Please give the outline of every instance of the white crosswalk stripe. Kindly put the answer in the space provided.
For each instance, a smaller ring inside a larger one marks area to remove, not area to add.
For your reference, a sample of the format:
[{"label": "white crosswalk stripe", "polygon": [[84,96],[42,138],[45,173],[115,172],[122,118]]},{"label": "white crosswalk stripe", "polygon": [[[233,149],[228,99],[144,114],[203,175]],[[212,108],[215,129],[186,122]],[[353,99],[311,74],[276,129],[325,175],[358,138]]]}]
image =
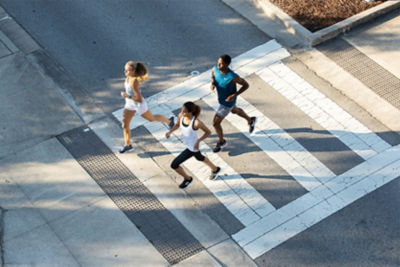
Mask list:
[{"label": "white crosswalk stripe", "polygon": [[398,177],[400,168],[400,146],[392,147],[348,171],[345,173],[334,178],[325,185],[319,187],[285,206],[273,213],[233,235],[233,237],[245,250],[252,258],[256,258],[266,252],[290,238],[360,198],[366,194],[380,187]]},{"label": "white crosswalk stripe", "polygon": [[[211,152],[210,148],[203,144],[201,150],[217,165],[221,166],[226,177],[212,181],[208,179],[210,169],[194,159],[190,159],[184,164],[218,199],[242,224],[246,227],[231,237],[254,259],[372,191],[398,177],[400,166],[400,146],[393,147],[281,62],[283,58],[291,55],[274,40],[251,50],[233,59],[231,68],[243,77],[255,74],[316,122],[365,160],[364,162],[337,176],[288,133],[242,97],[238,97],[238,105],[250,116],[256,116],[258,120],[253,134],[249,134],[247,122],[240,117],[230,115],[225,118],[254,144],[255,144],[309,192],[280,208],[276,209],[255,189],[217,154]],[[217,97],[215,93],[210,92],[210,83],[211,69],[180,84],[148,98],[147,102],[152,112],[164,114],[180,108],[184,102],[202,100],[214,110],[218,108]],[[137,115],[130,126],[133,128],[144,125],[157,140],[171,153],[175,156],[186,148],[176,135],[168,139],[164,137],[166,130],[164,125],[157,123],[148,123]],[[121,121],[122,109],[112,113]]]},{"label": "white crosswalk stripe", "polygon": [[[226,119],[266,153],[270,157],[282,167],[306,189],[311,190],[322,183],[317,177],[324,179],[331,179],[334,175],[328,168],[319,161],[293,138],[277,125],[265,116],[252,105],[239,96],[238,99],[238,105],[250,116],[256,116],[258,120],[254,134],[250,135],[248,132],[248,126],[244,120],[237,116],[227,116]],[[215,95],[209,95],[203,99],[206,103],[215,109],[219,108]],[[269,132],[273,129],[279,133],[279,137],[275,136]],[[311,170],[307,170],[301,166],[307,166]],[[291,150],[285,150],[284,148],[290,146]]]},{"label": "white crosswalk stripe", "polygon": [[[237,173],[216,154],[207,155],[215,165],[220,166],[224,175],[217,179],[210,181],[209,176],[211,172],[209,168],[204,166],[204,164],[192,158],[185,162],[184,166],[194,174],[231,212],[234,215],[245,225],[249,225],[275,210],[273,206],[252,187]],[[161,124],[145,123],[146,127],[160,143],[176,156],[186,148],[183,144],[176,136],[171,136],[168,140],[165,136],[166,130]],[[211,151],[211,149],[202,143],[201,151]]]},{"label": "white crosswalk stripe", "polygon": [[365,159],[367,159],[390,147],[390,146],[378,136],[363,125],[331,100],[329,99],[286,66],[280,62],[272,65],[257,73],[261,78],[302,110],[309,116],[334,135],[355,152]]}]

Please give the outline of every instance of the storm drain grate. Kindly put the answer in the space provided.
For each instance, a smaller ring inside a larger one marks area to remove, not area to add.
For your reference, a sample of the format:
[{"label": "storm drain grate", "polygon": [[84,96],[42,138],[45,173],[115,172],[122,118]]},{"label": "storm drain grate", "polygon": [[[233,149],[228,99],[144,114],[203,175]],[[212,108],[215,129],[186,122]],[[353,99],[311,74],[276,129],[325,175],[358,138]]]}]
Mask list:
[{"label": "storm drain grate", "polygon": [[355,77],[380,96],[397,108],[400,109],[400,79],[399,79],[391,73],[379,65],[343,39],[338,38],[317,46],[318,49],[344,69],[350,73]]},{"label": "storm drain grate", "polygon": [[58,139],[79,163],[99,185],[103,190],[116,204],[165,258],[171,264],[177,263],[203,250],[202,245],[192,235],[158,200],[130,171],[96,135],[96,134],[87,128],[81,127],[58,136]]}]

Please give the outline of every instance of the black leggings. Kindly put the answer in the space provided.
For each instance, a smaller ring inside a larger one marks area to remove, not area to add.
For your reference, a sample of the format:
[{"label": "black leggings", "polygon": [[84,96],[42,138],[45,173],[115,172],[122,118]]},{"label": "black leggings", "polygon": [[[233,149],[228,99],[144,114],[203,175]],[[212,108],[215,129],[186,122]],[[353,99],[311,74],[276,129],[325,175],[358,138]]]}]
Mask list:
[{"label": "black leggings", "polygon": [[205,160],[205,156],[202,155],[200,151],[193,152],[188,149],[186,149],[178,155],[173,161],[171,164],[171,168],[173,169],[177,169],[181,163],[182,163],[193,156],[199,161],[203,161]]}]

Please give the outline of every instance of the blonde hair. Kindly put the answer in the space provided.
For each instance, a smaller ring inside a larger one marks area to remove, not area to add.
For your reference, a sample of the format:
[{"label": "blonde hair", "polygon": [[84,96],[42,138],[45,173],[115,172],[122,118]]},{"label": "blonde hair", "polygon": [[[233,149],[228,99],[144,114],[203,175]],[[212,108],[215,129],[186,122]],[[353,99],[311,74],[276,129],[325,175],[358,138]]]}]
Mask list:
[{"label": "blonde hair", "polygon": [[139,62],[129,61],[125,63],[134,71],[135,75],[134,77],[138,79],[138,80],[142,82],[147,80],[148,78],[148,72],[147,68],[143,62]]}]

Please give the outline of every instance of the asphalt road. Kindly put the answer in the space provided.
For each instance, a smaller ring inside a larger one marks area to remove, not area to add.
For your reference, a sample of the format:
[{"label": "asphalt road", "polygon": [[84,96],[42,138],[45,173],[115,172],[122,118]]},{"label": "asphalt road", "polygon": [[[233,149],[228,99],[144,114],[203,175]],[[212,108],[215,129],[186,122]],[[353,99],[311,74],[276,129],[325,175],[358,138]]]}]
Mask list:
[{"label": "asphalt road", "polygon": [[214,65],[219,55],[226,53],[235,56],[271,39],[220,1],[210,0],[183,1],[177,0],[145,0],[129,1],[125,0],[87,1],[76,0],[60,1],[44,0],[14,1],[2,0],[1,3],[10,14],[15,17],[43,48],[77,80],[85,91],[91,96],[108,112],[121,108],[119,92],[122,88],[123,68],[127,60],[144,61],[149,66],[150,78],[143,88],[143,95],[148,96],[181,82],[194,70],[202,72]]},{"label": "asphalt road", "polygon": [[[119,92],[122,88],[124,62],[131,59],[146,62],[150,70],[150,78],[143,88],[143,96],[150,96],[183,81],[195,70],[202,72],[210,68],[221,54],[226,53],[236,56],[269,40],[267,36],[220,1],[214,0],[138,0],[134,1],[120,0],[89,1],[73,0],[64,1],[44,0],[0,0],[0,4],[11,14],[40,45],[45,53],[65,70],[66,74],[104,110],[110,112],[121,108],[123,103],[119,97]],[[345,208],[256,259],[259,266],[354,266],[383,265],[394,266],[398,265],[399,223],[398,209],[400,205],[398,196],[400,181],[396,179]],[[257,160],[264,157],[259,149],[252,145],[231,126],[226,126],[227,134],[232,140],[232,150],[221,154],[231,166],[235,165],[245,176],[260,191],[265,188],[265,195],[275,206],[281,207],[306,192],[284,172],[272,164],[259,167]],[[310,151],[320,155],[320,161],[334,159],[331,168],[342,173],[343,164],[334,165],[344,155],[334,151],[317,151],[317,138],[322,134],[300,126],[305,123],[303,119],[296,122],[301,125],[290,135],[310,142]],[[276,183],[274,187],[261,182],[257,178],[272,179],[274,175],[283,178],[283,186]],[[278,116],[279,110],[261,103],[258,108],[270,116]],[[294,124],[287,125],[288,121],[283,112],[280,119],[282,129],[294,128]],[[360,162],[353,156],[349,169]],[[211,147],[216,139],[212,137],[208,141]],[[312,74],[304,70],[304,75],[313,78]],[[250,163],[254,170],[248,171]],[[235,142],[242,145],[234,148]],[[256,84],[257,78],[250,78]],[[133,135],[140,136],[139,130]],[[169,161],[162,164],[168,166]],[[258,159],[255,153],[261,155]]]}]

